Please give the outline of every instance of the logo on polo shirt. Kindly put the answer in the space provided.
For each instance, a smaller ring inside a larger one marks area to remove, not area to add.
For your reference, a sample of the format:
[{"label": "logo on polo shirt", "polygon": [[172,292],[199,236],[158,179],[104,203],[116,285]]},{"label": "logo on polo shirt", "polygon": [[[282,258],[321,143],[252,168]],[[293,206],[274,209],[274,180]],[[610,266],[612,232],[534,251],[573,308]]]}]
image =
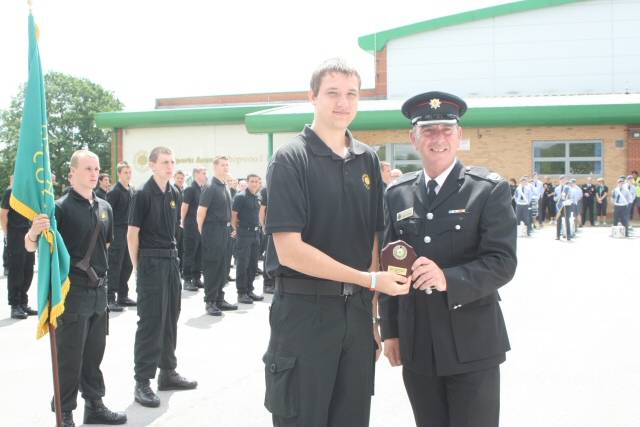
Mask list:
[{"label": "logo on polo shirt", "polygon": [[174,209],[176,208],[176,204],[174,200],[171,200],[170,202],[170,206],[173,210]]},{"label": "logo on polo shirt", "polygon": [[107,217],[107,213],[103,211],[104,212],[100,212],[100,217],[101,221],[107,221],[108,215]]},{"label": "logo on polo shirt", "polygon": [[371,181],[369,175],[365,173],[365,174],[362,175],[362,180],[365,187],[368,191],[370,189]]}]

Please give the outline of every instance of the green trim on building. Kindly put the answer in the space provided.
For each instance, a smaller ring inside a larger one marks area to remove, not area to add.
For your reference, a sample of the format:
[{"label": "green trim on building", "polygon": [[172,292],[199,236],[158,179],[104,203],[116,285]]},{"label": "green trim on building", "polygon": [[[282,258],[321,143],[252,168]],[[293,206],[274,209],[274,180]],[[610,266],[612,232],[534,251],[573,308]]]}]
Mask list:
[{"label": "green trim on building", "polygon": [[[631,123],[640,123],[640,104],[574,105],[499,107],[481,107],[471,108],[461,120],[461,126],[469,128],[536,126],[601,125],[605,124],[616,125],[625,125]],[[313,113],[289,113],[275,114],[271,112],[267,114],[259,114],[246,115],[245,124],[249,133],[272,133],[299,132],[305,124],[312,122]],[[408,120],[397,110],[378,110],[374,111],[360,111],[350,127],[352,131],[371,130],[381,130],[408,129],[410,125]]]},{"label": "green trim on building", "polygon": [[524,0],[519,2],[510,3],[474,10],[437,18],[391,29],[359,37],[358,42],[359,46],[364,50],[369,52],[382,51],[390,40],[404,37],[424,32],[442,28],[506,15],[578,2],[583,0]]},{"label": "green trim on building", "polygon": [[220,106],[200,108],[160,109],[156,110],[135,112],[98,112],[95,117],[96,123],[99,128],[132,128],[208,124],[239,124],[244,122],[245,115],[259,111],[270,109],[284,104],[262,104],[260,105],[242,105]]}]

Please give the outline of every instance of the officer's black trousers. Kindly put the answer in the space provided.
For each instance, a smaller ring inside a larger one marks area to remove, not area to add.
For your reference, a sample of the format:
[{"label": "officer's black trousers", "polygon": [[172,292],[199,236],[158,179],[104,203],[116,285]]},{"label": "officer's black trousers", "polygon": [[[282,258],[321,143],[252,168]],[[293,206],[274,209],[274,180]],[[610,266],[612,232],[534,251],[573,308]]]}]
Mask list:
[{"label": "officer's black trousers", "polygon": [[628,236],[628,225],[629,209],[628,205],[626,206],[614,206],[613,223],[616,226],[622,224],[625,228],[625,236],[629,237]]},{"label": "officer's black trousers", "polygon": [[594,203],[593,199],[584,199],[582,205],[582,207],[581,224],[584,225],[587,220],[587,214],[589,217],[589,221],[592,226],[594,226],[595,225],[594,220]]},{"label": "officer's black trousers", "polygon": [[566,237],[569,241],[571,237],[570,218],[569,208],[570,207],[566,206],[561,208],[561,213],[557,216],[556,227],[556,236],[559,240],[561,233],[563,218],[564,216],[564,220],[566,229]]},{"label": "officer's black trousers", "polygon": [[58,326],[56,330],[61,398],[61,406],[63,411],[70,411],[76,408],[77,393],[80,389],[83,399],[90,400],[101,399],[105,394],[105,386],[103,376],[100,367],[105,350],[108,315],[106,311],[106,290],[104,286],[96,289],[74,286],[72,282],[65,303],[65,311],[58,319]]},{"label": "officer's black trousers", "polygon": [[277,290],[270,309],[271,336],[267,352],[264,356],[266,388],[265,405],[272,414],[273,425],[277,427],[364,427],[369,425],[370,400],[373,392],[375,356],[371,317],[371,294],[365,290],[353,296],[324,296],[284,294]]},{"label": "officer's black trousers", "polygon": [[522,222],[526,225],[527,229],[527,234],[530,234],[532,225],[531,222],[531,215],[529,205],[524,205],[516,204],[516,213],[517,223],[519,226]]},{"label": "officer's black trousers", "polygon": [[144,256],[142,250],[138,261],[137,278],[137,312],[139,317],[134,346],[134,368],[136,380],[144,380],[154,378],[157,368],[170,370],[176,368],[177,364],[175,353],[177,341],[177,324],[181,308],[181,288],[178,259],[167,257]]},{"label": "officer's black trousers", "polygon": [[200,280],[202,268],[202,256],[201,237],[196,225],[187,224],[184,229],[183,238],[184,251],[183,256],[183,278],[186,280]]},{"label": "officer's black trousers", "polygon": [[179,264],[179,271],[182,278],[184,268],[184,231],[179,225],[176,229],[176,236],[177,248]]},{"label": "officer's black trousers", "polygon": [[204,302],[221,302],[224,298],[224,293],[223,288],[228,276],[227,263],[228,247],[230,238],[229,233],[229,227],[225,224],[205,224],[203,228],[202,239],[204,287],[205,293]]},{"label": "officer's black trousers", "polygon": [[499,423],[500,391],[500,377],[499,366],[485,370],[442,377],[421,375],[403,367],[403,377],[405,385],[412,407],[417,427],[498,427]]},{"label": "officer's black trousers", "polygon": [[110,299],[115,298],[116,292],[119,300],[128,297],[129,292],[128,281],[132,273],[132,265],[128,250],[127,239],[127,226],[118,226],[114,228],[114,240],[109,248],[108,261],[108,295]]},{"label": "officer's black trousers", "polygon": [[28,291],[30,287],[34,273],[34,267],[35,253],[26,252],[24,241],[28,228],[20,228],[8,227],[7,238],[7,246],[6,250],[8,258],[8,299],[9,305],[14,306],[26,305],[28,302]]},{"label": "officer's black trousers", "polygon": [[253,283],[257,272],[257,265],[260,246],[260,237],[258,231],[240,231],[236,243],[236,286],[239,294],[254,291]]}]

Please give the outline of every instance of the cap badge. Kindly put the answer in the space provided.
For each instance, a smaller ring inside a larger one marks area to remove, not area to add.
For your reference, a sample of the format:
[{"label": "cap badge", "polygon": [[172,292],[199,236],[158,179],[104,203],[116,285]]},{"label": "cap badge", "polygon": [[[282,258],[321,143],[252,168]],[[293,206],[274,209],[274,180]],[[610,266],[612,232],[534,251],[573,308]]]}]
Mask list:
[{"label": "cap badge", "polygon": [[441,102],[440,99],[436,98],[434,98],[430,100],[429,104],[432,109],[437,109],[441,106]]}]

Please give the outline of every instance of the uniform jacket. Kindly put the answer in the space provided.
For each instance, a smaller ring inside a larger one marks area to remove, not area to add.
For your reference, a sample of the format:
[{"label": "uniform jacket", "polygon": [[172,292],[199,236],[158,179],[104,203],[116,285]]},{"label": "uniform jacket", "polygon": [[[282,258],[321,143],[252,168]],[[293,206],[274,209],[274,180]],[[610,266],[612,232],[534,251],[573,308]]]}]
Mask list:
[{"label": "uniform jacket", "polygon": [[516,270],[516,220],[511,204],[509,184],[485,168],[465,167],[457,162],[439,191],[432,207],[426,206],[427,194],[423,171],[406,175],[388,189],[385,198],[388,208],[388,216],[385,243],[401,239],[413,246],[419,256],[425,256],[438,264],[446,276],[448,291],[427,295],[412,288],[410,295],[398,297],[381,296],[382,339],[399,337],[403,363],[406,368],[429,375],[449,375],[483,369],[501,363],[510,347],[503,316],[498,303],[500,299],[497,289],[511,280]]}]

